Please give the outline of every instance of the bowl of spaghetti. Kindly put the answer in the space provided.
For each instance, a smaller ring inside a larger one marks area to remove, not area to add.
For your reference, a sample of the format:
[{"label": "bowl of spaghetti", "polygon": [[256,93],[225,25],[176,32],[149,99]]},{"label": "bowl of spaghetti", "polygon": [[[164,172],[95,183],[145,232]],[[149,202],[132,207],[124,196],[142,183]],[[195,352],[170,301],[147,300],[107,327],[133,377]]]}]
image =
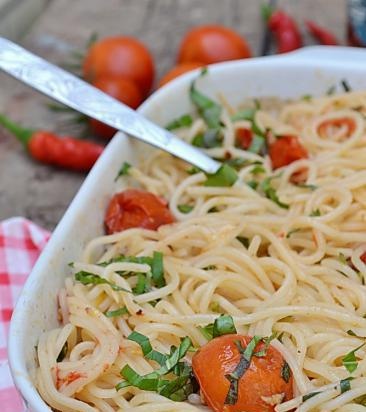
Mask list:
[{"label": "bowl of spaghetti", "polygon": [[245,412],[366,411],[366,285],[366,81],[361,53],[338,48],[319,48],[283,56],[224,63],[187,74],[155,93],[139,111],[224,164],[216,174],[209,175],[167,154],[117,134],[87,178],[47,245],[25,286],[12,319],[8,352],[15,382],[31,411],[147,411],[206,411]]}]

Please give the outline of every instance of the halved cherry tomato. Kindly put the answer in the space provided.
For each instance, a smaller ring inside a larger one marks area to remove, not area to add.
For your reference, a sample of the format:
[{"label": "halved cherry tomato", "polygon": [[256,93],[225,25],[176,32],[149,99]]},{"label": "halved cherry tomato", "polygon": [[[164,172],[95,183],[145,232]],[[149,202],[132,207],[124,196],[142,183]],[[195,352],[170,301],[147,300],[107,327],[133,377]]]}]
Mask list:
[{"label": "halved cherry tomato", "polygon": [[172,80],[181,75],[185,73],[201,67],[205,65],[204,64],[199,62],[185,62],[187,63],[182,63],[177,65],[174,67],[163,76],[159,82],[158,88],[159,87],[161,87]]},{"label": "halved cherry tomato", "polygon": [[204,64],[210,64],[223,61],[241,59],[251,57],[251,52],[247,43],[241,36],[231,29],[218,25],[205,25],[194,28],[186,34],[182,41],[179,52],[177,62],[181,63],[193,61],[198,61]]},{"label": "halved cherry tomato", "polygon": [[360,257],[360,258],[362,261],[362,262],[366,264],[366,252],[364,252]]},{"label": "halved cherry tomato", "polygon": [[131,37],[117,36],[119,37],[111,37],[100,40],[93,44],[88,51],[83,62],[83,77],[91,83],[100,77],[109,76],[117,77],[121,76],[133,80],[140,89],[144,97],[151,89],[154,77],[154,66],[153,59],[148,49],[139,41]]},{"label": "halved cherry tomato", "polygon": [[240,128],[236,130],[236,141],[239,147],[245,150],[247,150],[250,146],[252,142],[253,134],[251,130],[246,128]]},{"label": "halved cherry tomato", "polygon": [[118,193],[113,196],[107,208],[105,219],[105,225],[107,234],[111,234],[117,232],[130,228],[138,227],[155,230],[160,226],[166,224],[173,223],[175,219],[169,210],[167,202],[163,199],[149,192],[136,189],[129,189],[122,192]]},{"label": "halved cherry tomato", "polygon": [[349,136],[355,131],[356,127],[355,121],[351,118],[343,117],[339,117],[341,118],[336,118],[325,120],[321,123],[318,126],[317,131],[320,136],[324,138],[328,137],[328,131],[330,128],[333,129],[339,129],[343,127],[345,128],[345,134],[344,138]]},{"label": "halved cherry tomato", "polygon": [[273,169],[276,169],[280,167],[285,166],[295,161],[300,159],[307,158],[308,154],[306,150],[299,141],[298,137],[289,135],[287,136],[282,136],[276,139],[269,147],[269,154],[272,164]]},{"label": "halved cherry tomato", "polygon": [[[196,352],[192,360],[194,374],[199,383],[202,395],[209,406],[216,412],[273,412],[276,404],[293,398],[293,380],[291,372],[286,376],[283,372],[285,361],[281,354],[270,345],[265,356],[261,357],[252,356],[249,367],[239,381],[237,390],[238,396],[237,402],[232,405],[224,403],[230,387],[230,382],[225,376],[233,372],[240,360],[240,354],[235,342],[240,342],[244,349],[250,341],[251,337],[235,334],[230,334],[213,339]],[[259,343],[256,348],[256,352],[263,349],[264,343]]]},{"label": "halved cherry tomato", "polygon": [[[131,80],[121,77],[108,77],[104,76],[96,79],[93,83],[93,85],[104,92],[134,109],[135,109],[140,105],[143,100],[143,97],[137,85]],[[90,119],[90,125],[92,130],[98,135],[107,139],[111,139],[117,130],[95,119]]]}]

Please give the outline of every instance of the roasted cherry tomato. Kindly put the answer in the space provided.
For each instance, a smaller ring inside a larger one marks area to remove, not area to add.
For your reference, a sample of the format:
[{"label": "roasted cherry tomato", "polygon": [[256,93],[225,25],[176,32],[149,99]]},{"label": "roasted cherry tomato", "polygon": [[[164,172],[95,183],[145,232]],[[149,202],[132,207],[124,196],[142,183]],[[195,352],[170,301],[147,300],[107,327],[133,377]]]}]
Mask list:
[{"label": "roasted cherry tomato", "polygon": [[83,62],[83,77],[90,82],[92,82],[101,77],[110,76],[115,77],[119,76],[133,80],[139,88],[144,96],[148,94],[152,86],[154,75],[154,66],[153,59],[148,49],[140,42],[133,37],[111,37],[98,41],[91,46],[87,53]]},{"label": "roasted cherry tomato", "polygon": [[[196,352],[192,360],[194,374],[199,383],[201,392],[207,404],[216,412],[273,412],[275,405],[293,398],[293,381],[292,374],[282,355],[275,349],[270,344],[264,357],[252,356],[249,367],[239,380],[237,391],[238,397],[235,404],[224,404],[231,384],[225,376],[234,371],[240,360],[240,354],[236,343],[240,342],[244,349],[252,338],[236,334],[230,334],[213,339]],[[264,343],[259,343],[255,349],[256,353],[264,348]]]},{"label": "roasted cherry tomato", "polygon": [[182,63],[194,61],[198,61],[204,64],[209,64],[223,61],[241,59],[251,57],[251,52],[245,40],[238,34],[234,31],[223,26],[217,25],[205,25],[194,28],[185,35],[181,44],[178,56],[178,63]]},{"label": "roasted cherry tomato", "polygon": [[253,134],[251,130],[246,128],[240,128],[236,130],[236,140],[238,147],[243,148],[241,149],[247,150],[250,146],[252,142]]},{"label": "roasted cherry tomato", "polygon": [[[141,103],[143,99],[141,92],[135,83],[131,80],[120,77],[99,77],[93,83],[93,85],[104,92],[134,109],[136,109]],[[92,130],[98,135],[107,139],[111,139],[117,130],[95,119],[90,119],[90,125]]]},{"label": "roasted cherry tomato", "polygon": [[355,121],[351,118],[343,117],[339,117],[341,118],[336,118],[324,120],[323,122],[318,125],[317,131],[321,138],[326,138],[334,133],[329,133],[330,129],[333,132],[338,130],[342,128],[344,129],[344,133],[342,135],[343,139],[349,137],[355,131],[356,127]]},{"label": "roasted cherry tomato", "polygon": [[107,208],[105,219],[106,232],[110,234],[130,228],[138,227],[155,230],[160,226],[166,224],[173,223],[175,220],[168,207],[167,201],[149,192],[136,189],[128,189],[113,196]]},{"label": "roasted cherry tomato", "polygon": [[164,85],[179,76],[185,73],[201,67],[205,65],[204,64],[199,62],[187,62],[185,63],[181,63],[174,67],[163,76],[159,83],[159,87],[163,86]]},{"label": "roasted cherry tomato", "polygon": [[295,161],[300,159],[307,158],[308,154],[306,150],[299,141],[298,137],[294,136],[281,136],[274,141],[269,147],[269,154],[272,164],[273,170],[289,164]]},{"label": "roasted cherry tomato", "polygon": [[360,257],[361,261],[366,264],[366,252],[364,252]]}]

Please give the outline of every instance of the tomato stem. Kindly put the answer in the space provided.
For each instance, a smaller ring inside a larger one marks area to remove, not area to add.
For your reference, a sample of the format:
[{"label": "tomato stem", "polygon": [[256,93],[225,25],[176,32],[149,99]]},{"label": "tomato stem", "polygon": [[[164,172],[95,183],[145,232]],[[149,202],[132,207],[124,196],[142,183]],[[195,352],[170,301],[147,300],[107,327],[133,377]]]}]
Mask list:
[{"label": "tomato stem", "polygon": [[4,114],[0,114],[0,125],[1,125],[7,130],[13,134],[23,145],[27,147],[30,140],[35,130],[27,129],[19,125],[12,121],[6,116]]}]

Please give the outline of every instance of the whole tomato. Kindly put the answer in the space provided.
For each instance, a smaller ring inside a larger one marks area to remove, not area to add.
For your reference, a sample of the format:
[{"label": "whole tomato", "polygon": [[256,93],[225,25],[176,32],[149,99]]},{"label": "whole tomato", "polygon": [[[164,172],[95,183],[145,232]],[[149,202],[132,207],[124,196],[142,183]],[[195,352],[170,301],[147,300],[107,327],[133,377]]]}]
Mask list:
[{"label": "whole tomato", "polygon": [[83,62],[83,76],[87,81],[92,82],[101,77],[110,76],[115,77],[119,76],[133,80],[140,89],[144,97],[148,94],[152,86],[154,78],[154,64],[153,59],[148,49],[139,41],[131,37],[126,37],[121,36],[106,38],[96,42],[91,46],[86,55]]},{"label": "whole tomato", "polygon": [[210,64],[223,61],[241,59],[251,57],[251,52],[245,40],[233,30],[219,25],[205,25],[194,28],[185,35],[181,44],[178,56],[178,63],[182,63],[194,61],[198,61],[204,64]]},{"label": "whole tomato", "polygon": [[201,67],[205,65],[204,64],[200,62],[185,62],[187,63],[182,63],[177,65],[174,67],[163,76],[159,82],[159,87],[160,87],[166,84],[177,77],[185,73]]},{"label": "whole tomato", "polygon": [[[93,85],[107,94],[124,103],[135,110],[140,105],[143,100],[141,92],[135,83],[131,80],[121,77],[99,77],[93,83]],[[116,129],[113,128],[95,119],[91,118],[89,124],[94,133],[104,138],[109,139],[116,133]]]}]

